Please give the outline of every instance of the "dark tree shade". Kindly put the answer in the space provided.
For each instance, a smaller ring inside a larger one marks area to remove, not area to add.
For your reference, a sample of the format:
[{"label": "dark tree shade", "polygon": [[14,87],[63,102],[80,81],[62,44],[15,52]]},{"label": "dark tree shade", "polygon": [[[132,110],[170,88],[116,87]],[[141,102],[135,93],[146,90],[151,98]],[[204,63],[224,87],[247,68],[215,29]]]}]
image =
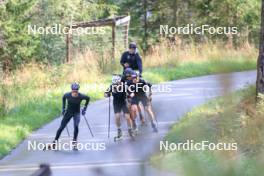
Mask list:
[{"label": "dark tree shade", "polygon": [[257,94],[262,93],[260,94],[264,94],[264,0],[262,0],[261,17],[261,25],[260,40],[259,51],[259,55],[257,65],[257,79],[256,86]]}]

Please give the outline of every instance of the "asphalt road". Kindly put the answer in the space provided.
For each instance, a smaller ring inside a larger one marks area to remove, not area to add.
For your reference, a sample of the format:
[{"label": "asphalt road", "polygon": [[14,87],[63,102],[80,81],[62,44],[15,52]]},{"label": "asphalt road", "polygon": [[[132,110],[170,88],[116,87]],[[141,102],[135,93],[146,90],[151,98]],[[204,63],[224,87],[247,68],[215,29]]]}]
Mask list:
[{"label": "asphalt road", "polygon": [[[168,173],[160,172],[151,167],[148,161],[149,156],[154,152],[159,151],[159,143],[168,131],[171,125],[179,120],[183,115],[194,107],[203,103],[210,99],[255,83],[256,75],[255,71],[237,73],[206,76],[175,81],[162,84],[170,87],[172,91],[168,93],[154,93],[153,98],[153,105],[155,113],[159,122],[159,133],[153,133],[150,126],[144,127],[140,127],[140,132],[135,141],[131,141],[126,132],[125,120],[123,118],[123,127],[125,138],[121,141],[114,143],[113,138],[116,133],[116,129],[114,125],[114,117],[112,113],[111,126],[111,138],[107,139],[108,109],[108,99],[101,100],[91,104],[88,108],[86,116],[96,137],[92,138],[85,123],[84,119],[81,119],[79,137],[79,142],[83,144],[90,143],[97,150],[96,144],[105,143],[105,150],[100,151],[92,150],[68,151],[43,151],[39,150],[33,151],[27,149],[29,141],[38,143],[52,141],[56,131],[59,126],[61,119],[58,118],[33,133],[8,155],[0,161],[0,176],[25,176],[30,175],[37,170],[40,163],[50,163],[53,176],[70,176],[75,175],[82,176],[86,175],[93,176],[99,175],[116,176],[158,175],[167,176],[174,174]],[[65,130],[62,134],[62,142],[67,142],[70,140]],[[68,127],[72,136],[73,126],[71,121]]]}]

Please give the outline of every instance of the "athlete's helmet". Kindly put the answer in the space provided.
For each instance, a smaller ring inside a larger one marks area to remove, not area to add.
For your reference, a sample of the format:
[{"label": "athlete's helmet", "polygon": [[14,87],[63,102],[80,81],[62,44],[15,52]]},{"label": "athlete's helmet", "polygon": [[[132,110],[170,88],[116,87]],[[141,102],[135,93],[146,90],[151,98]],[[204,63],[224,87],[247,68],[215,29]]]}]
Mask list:
[{"label": "athlete's helmet", "polygon": [[137,47],[136,43],[135,42],[131,42],[129,45],[129,49],[136,49]]},{"label": "athlete's helmet", "polygon": [[135,71],[133,71],[133,73],[131,75],[132,78],[137,78],[138,77],[138,73]]},{"label": "athlete's helmet", "polygon": [[121,83],[121,77],[118,75],[113,75],[112,79],[112,83],[115,84],[119,83],[120,81]]},{"label": "athlete's helmet", "polygon": [[124,75],[127,77],[132,75],[134,71],[130,68],[126,68],[124,72]]},{"label": "athlete's helmet", "polygon": [[79,84],[75,82],[76,83],[72,83],[71,88],[73,90],[79,90],[80,86]]}]

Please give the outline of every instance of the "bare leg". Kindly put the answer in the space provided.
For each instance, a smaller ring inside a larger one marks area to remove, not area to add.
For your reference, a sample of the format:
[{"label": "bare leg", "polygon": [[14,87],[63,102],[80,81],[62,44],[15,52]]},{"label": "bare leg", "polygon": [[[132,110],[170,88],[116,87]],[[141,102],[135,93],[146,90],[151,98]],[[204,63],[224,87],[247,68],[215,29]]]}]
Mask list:
[{"label": "bare leg", "polygon": [[137,115],[137,111],[138,111],[137,105],[132,105],[131,108],[131,112],[132,120],[135,120]]},{"label": "bare leg", "polygon": [[152,110],[151,106],[146,106],[145,109],[148,114],[149,117],[151,122],[154,122],[155,119],[154,114]]},{"label": "bare leg", "polygon": [[122,137],[121,122],[121,114],[119,113],[115,113],[115,120],[117,128],[117,136],[114,138],[121,138]]},{"label": "bare leg", "polygon": [[142,109],[143,109],[145,108],[141,108],[140,104],[136,107],[138,107],[138,111],[141,123],[144,124],[145,124],[145,120],[143,115],[142,114]]},{"label": "bare leg", "polygon": [[116,113],[115,116],[115,120],[117,128],[120,129],[121,125],[121,120],[120,113]]},{"label": "bare leg", "polygon": [[131,114],[127,113],[126,112],[125,117],[127,121],[128,130],[129,129],[133,128],[132,127],[132,121],[130,117],[130,115]]},{"label": "bare leg", "polygon": [[156,123],[155,125],[154,119],[155,121],[155,117],[153,112],[151,106],[146,106],[145,109],[147,112],[149,116],[151,122],[151,126],[152,126],[154,132],[158,132],[157,125]]},{"label": "bare leg", "polygon": [[132,105],[131,108],[132,122],[134,131],[136,128],[137,130],[136,120],[135,122],[136,118],[138,109],[137,110],[137,105]]}]

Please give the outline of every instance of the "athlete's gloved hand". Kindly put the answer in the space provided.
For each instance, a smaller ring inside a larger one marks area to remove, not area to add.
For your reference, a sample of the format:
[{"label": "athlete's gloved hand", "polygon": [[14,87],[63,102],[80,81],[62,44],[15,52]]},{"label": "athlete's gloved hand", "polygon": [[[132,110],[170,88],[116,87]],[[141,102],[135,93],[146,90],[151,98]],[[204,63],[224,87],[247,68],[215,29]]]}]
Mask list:
[{"label": "athlete's gloved hand", "polygon": [[111,96],[111,94],[109,93],[105,93],[105,97],[107,98]]},{"label": "athlete's gloved hand", "polygon": [[86,114],[86,108],[88,107],[84,107],[82,110],[82,112],[81,112],[83,116]]}]

